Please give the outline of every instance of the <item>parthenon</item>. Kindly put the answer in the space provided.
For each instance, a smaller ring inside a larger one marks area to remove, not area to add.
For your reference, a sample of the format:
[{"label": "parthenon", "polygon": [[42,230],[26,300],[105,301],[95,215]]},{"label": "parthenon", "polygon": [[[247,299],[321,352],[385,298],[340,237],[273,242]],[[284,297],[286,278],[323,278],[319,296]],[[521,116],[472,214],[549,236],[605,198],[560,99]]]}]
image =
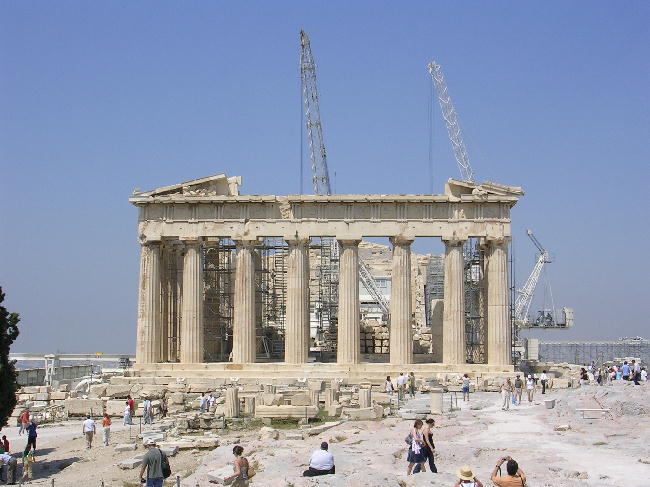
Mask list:
[{"label": "parthenon", "polygon": [[[239,194],[240,178],[221,174],[146,192],[134,192],[129,201],[139,208],[139,235],[141,258],[137,330],[136,371],[149,375],[231,375],[254,376],[273,374],[300,377],[316,375],[357,377],[378,376],[406,368],[420,372],[461,371],[511,372],[511,325],[509,317],[508,244],[511,234],[510,210],[524,192],[519,188],[490,183],[479,184],[449,180],[442,195],[294,195],[284,196]],[[387,320],[389,324],[389,351],[387,363],[365,362],[360,344],[359,245],[363,238],[387,238],[392,247],[391,292]],[[441,342],[433,345],[442,350],[440,362],[431,355],[415,360],[413,350],[413,318],[411,264],[411,247],[416,238],[440,238],[444,244],[444,296],[442,303]],[[313,362],[308,355],[315,338],[310,330],[310,315],[321,309],[310,290],[310,246],[313,239],[329,239],[335,243],[338,260],[337,317],[332,338],[336,343],[334,363]],[[467,364],[463,245],[470,238],[477,239],[484,254],[486,337],[483,363]],[[265,256],[259,251],[264,240],[272,238],[281,242],[284,273],[281,305],[264,303],[260,296]],[[260,327],[263,306],[283,308],[283,356],[277,361],[258,358],[264,337]],[[230,250],[223,265],[232,272],[227,280],[219,276],[210,284],[204,279],[211,268],[211,251],[228,242]],[[229,292],[229,307],[210,306],[210,296]],[[206,312],[217,315],[228,325],[218,328],[209,326]]]}]

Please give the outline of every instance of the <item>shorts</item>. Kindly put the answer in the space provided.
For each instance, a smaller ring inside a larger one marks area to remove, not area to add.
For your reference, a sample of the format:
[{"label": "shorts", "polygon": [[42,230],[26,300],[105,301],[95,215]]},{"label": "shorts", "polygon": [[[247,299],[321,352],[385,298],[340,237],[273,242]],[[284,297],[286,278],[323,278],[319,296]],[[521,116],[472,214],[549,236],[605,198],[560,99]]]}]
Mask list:
[{"label": "shorts", "polygon": [[469,386],[463,386],[462,389],[462,393],[464,394],[468,394],[469,392]]},{"label": "shorts", "polygon": [[161,477],[159,478],[147,478],[146,481],[146,487],[163,487],[163,480],[165,480]]}]

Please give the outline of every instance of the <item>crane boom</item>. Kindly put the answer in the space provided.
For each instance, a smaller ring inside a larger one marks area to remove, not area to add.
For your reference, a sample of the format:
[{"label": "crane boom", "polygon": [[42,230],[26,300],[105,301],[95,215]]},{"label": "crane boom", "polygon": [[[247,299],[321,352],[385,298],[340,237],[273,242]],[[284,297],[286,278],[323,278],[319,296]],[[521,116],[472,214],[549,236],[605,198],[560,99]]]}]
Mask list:
[{"label": "crane boom", "polygon": [[[327,161],[327,154],[325,149],[322,126],[320,115],[319,99],[317,86],[316,65],[312,54],[309,36],[301,29],[300,36],[301,48],[300,65],[302,89],[305,112],[305,118],[311,163],[313,190],[316,195],[331,195],[331,189]],[[388,313],[389,307],[387,301],[379,289],[373,276],[365,263],[359,258],[359,277],[368,291],[377,302],[384,313]],[[338,244],[334,238],[323,239],[323,245],[331,248],[330,254],[333,258],[338,259]]]},{"label": "crane boom", "polygon": [[441,66],[434,61],[428,64],[428,68],[434,84],[436,92],[442,111],[443,118],[445,122],[456,160],[460,170],[462,180],[470,182],[474,182],[475,176],[469,160],[469,156],[463,139],[457,114],[450,97]]},{"label": "crane boom", "polygon": [[316,73],[316,65],[312,53],[309,38],[305,32],[301,30],[300,35],[301,48],[300,65],[301,79],[307,131],[312,173],[312,181],[314,193],[318,195],[331,195],[331,189],[327,164],[327,155],[324,142],[320,113]]},{"label": "crane boom", "polygon": [[534,293],[536,287],[543,268],[545,264],[551,262],[549,253],[543,247],[531,230],[527,230],[527,234],[531,240],[540,252],[533,270],[522,288],[518,291],[518,295],[515,301],[515,309],[514,314],[516,323],[522,323],[526,322]]}]

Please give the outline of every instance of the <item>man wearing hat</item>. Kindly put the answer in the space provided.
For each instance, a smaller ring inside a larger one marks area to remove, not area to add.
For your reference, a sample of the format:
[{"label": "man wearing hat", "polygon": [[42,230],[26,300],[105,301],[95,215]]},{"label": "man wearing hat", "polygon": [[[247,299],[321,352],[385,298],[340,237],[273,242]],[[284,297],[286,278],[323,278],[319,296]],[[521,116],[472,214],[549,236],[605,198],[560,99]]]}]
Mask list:
[{"label": "man wearing hat", "polygon": [[334,457],[328,450],[328,442],[322,442],[319,450],[315,450],[310,458],[309,469],[304,471],[302,476],[307,477],[331,474],[335,474]]},{"label": "man wearing hat", "polygon": [[[144,445],[147,451],[142,461],[140,472],[140,482],[148,487],[162,487],[164,478],[162,469],[163,455],[162,451],[155,447],[155,441],[152,439],[146,439]],[[147,474],[146,479],[144,476],[145,469],[147,469]]]},{"label": "man wearing hat", "polygon": [[459,478],[458,482],[453,487],[484,487],[482,483],[476,478],[472,470],[467,466],[463,466],[455,473]]}]

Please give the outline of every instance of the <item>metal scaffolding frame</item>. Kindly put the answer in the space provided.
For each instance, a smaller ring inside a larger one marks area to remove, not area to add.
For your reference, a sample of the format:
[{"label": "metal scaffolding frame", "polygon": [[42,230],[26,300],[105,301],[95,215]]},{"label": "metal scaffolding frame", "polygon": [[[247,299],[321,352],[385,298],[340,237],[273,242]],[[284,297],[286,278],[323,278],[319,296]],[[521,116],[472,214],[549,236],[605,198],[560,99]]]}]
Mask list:
[{"label": "metal scaffolding frame", "polygon": [[337,348],[338,314],[339,252],[338,243],[335,239],[328,237],[322,237],[315,240],[310,249],[317,250],[319,257],[319,263],[317,268],[318,298],[312,305],[318,320],[318,324],[316,340],[320,346],[321,352],[328,353],[336,352]]},{"label": "metal scaffolding frame", "polygon": [[487,356],[485,348],[486,342],[486,325],[485,260],[484,251],[480,245],[479,240],[475,238],[469,238],[465,244],[463,250],[465,283],[464,287],[465,301],[465,326],[466,348],[466,363],[486,363]]},{"label": "metal scaffolding frame", "polygon": [[589,364],[593,361],[600,365],[604,362],[613,361],[620,359],[634,358],[639,359],[646,365],[650,363],[650,340],[638,338],[627,338],[614,341],[557,341],[539,342],[539,361],[544,362],[583,364]]}]

